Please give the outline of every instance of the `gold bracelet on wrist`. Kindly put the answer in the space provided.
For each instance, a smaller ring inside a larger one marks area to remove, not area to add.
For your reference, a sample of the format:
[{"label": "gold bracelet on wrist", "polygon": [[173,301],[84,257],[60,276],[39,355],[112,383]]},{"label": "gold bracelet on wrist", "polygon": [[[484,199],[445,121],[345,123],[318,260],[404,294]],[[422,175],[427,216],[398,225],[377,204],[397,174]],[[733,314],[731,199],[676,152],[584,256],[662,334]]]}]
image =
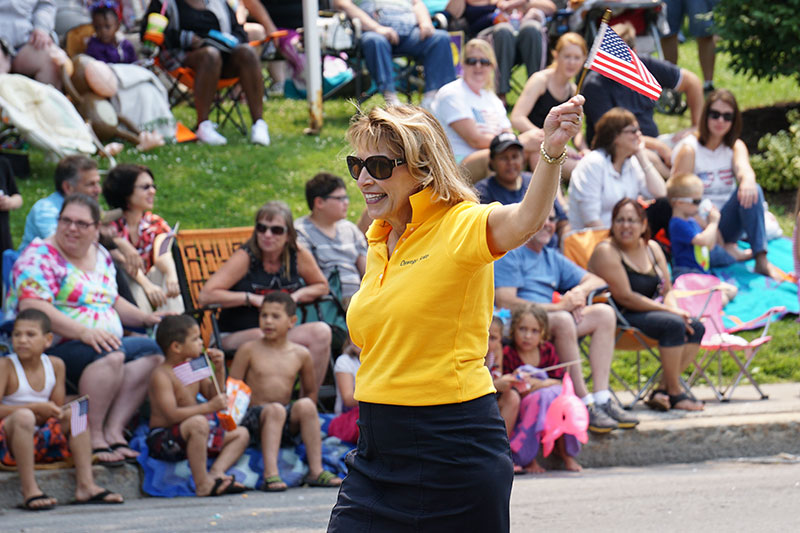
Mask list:
[{"label": "gold bracelet on wrist", "polygon": [[563,165],[564,162],[567,156],[567,151],[566,146],[562,153],[557,157],[553,157],[548,154],[545,149],[543,142],[540,146],[540,153],[544,161],[548,164],[554,164]]}]

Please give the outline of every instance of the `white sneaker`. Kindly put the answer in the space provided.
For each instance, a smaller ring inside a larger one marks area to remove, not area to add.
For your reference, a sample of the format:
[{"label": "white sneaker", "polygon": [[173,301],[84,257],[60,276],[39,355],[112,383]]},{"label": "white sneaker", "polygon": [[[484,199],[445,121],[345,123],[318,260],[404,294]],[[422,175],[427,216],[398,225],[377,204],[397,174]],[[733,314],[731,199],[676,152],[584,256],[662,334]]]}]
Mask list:
[{"label": "white sneaker", "polygon": [[251,143],[266,146],[270,146],[270,140],[267,123],[262,119],[258,119],[253,125],[251,129],[251,138],[250,136]]},{"label": "white sneaker", "polygon": [[227,142],[226,138],[216,131],[217,125],[208,120],[206,120],[199,124],[196,133],[197,136],[200,141],[206,144],[213,145],[225,145]]}]

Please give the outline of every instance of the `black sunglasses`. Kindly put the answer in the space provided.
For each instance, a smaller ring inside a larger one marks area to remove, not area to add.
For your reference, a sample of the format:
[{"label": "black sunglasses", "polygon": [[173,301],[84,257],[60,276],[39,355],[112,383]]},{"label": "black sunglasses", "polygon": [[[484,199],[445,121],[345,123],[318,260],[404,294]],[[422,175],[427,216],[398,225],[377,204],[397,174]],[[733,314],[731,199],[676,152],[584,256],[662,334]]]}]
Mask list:
[{"label": "black sunglasses", "polygon": [[401,165],[405,163],[405,159],[392,159],[386,156],[381,155],[369,156],[364,160],[354,156],[348,156],[346,160],[349,171],[352,177],[357,181],[363,168],[366,168],[367,172],[374,178],[380,180],[388,179],[392,175],[394,167]]},{"label": "black sunglasses", "polygon": [[491,66],[492,62],[489,59],[483,58],[468,57],[463,60],[466,65],[473,66],[477,65],[479,63],[484,66]]},{"label": "black sunglasses", "polygon": [[287,228],[284,226],[278,225],[274,225],[268,226],[264,224],[260,223],[256,223],[255,228],[256,232],[261,234],[265,233],[269,230],[272,234],[276,236],[280,236],[285,233]]},{"label": "black sunglasses", "polygon": [[732,122],[734,118],[734,113],[729,112],[723,113],[713,109],[710,109],[707,116],[711,119],[717,119],[721,118],[727,122]]}]

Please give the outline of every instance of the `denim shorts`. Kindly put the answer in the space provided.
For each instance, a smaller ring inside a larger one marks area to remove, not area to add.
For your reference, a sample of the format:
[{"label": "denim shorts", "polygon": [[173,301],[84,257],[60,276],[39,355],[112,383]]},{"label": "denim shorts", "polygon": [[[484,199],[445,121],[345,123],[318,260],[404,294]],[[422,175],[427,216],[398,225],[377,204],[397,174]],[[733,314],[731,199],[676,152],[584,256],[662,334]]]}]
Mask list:
[{"label": "denim shorts", "polygon": [[65,362],[66,370],[67,392],[73,394],[77,393],[78,383],[85,368],[92,363],[100,359],[109,353],[119,350],[125,354],[125,364],[141,357],[156,354],[163,354],[156,341],[147,337],[123,337],[121,346],[115,350],[96,352],[93,347],[78,340],[69,340],[47,350],[47,354],[59,357]]},{"label": "denim shorts", "polygon": [[481,531],[502,533],[509,531],[509,501],[513,478],[513,468],[507,436],[494,393],[463,403],[430,406],[399,406],[359,402],[359,434],[357,448],[345,457],[348,473],[341,487],[328,527],[328,532],[420,532]]}]

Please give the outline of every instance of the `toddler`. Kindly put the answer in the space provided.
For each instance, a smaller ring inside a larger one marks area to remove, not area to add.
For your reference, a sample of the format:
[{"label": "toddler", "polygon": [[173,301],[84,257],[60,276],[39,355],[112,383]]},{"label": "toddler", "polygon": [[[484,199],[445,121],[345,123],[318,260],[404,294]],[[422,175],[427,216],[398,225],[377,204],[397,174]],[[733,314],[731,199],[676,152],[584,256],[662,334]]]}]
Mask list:
[{"label": "toddler", "polygon": [[91,6],[92,24],[96,34],[90,38],[87,45],[86,54],[98,60],[108,63],[132,63],[138,60],[133,45],[126,39],[118,40],[117,33],[120,27],[116,3],[106,0],[97,2]]}]

